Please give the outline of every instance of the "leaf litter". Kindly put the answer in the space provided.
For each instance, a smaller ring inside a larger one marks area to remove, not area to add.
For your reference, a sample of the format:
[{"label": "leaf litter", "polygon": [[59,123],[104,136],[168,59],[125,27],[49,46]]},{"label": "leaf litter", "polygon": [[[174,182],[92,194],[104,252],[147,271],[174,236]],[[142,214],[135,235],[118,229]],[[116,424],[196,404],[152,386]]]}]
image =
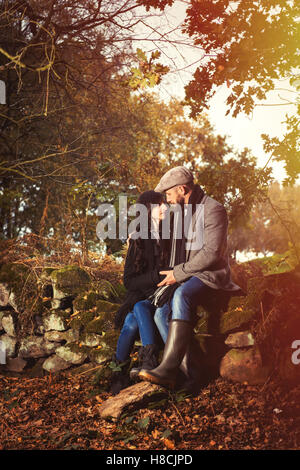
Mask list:
[{"label": "leaf litter", "polygon": [[259,449],[300,449],[300,385],[290,389],[274,383],[269,383],[263,387],[231,382],[219,378],[201,390],[198,396],[194,397],[170,391],[167,399],[149,404],[147,408],[126,412],[117,422],[101,419],[98,406],[110,397],[109,393],[97,388],[92,381],[81,375],[70,376],[65,371],[56,375],[34,378],[0,376],[0,449],[83,449],[107,450],[128,449],[182,450],[212,449],[216,450]]}]

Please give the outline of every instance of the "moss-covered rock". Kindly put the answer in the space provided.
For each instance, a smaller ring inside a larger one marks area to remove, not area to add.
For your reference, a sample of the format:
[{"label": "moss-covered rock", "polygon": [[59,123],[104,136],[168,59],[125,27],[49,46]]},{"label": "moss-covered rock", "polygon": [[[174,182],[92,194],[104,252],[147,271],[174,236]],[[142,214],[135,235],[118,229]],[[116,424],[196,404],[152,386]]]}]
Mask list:
[{"label": "moss-covered rock", "polygon": [[230,347],[235,348],[242,348],[254,346],[255,342],[252,333],[249,331],[242,331],[238,332],[229,334],[225,341],[225,344]]},{"label": "moss-covered rock", "polygon": [[120,305],[115,303],[113,303],[106,301],[100,300],[96,302],[96,311],[98,315],[104,313],[114,313],[119,309]]},{"label": "moss-covered rock", "polygon": [[55,351],[56,355],[67,362],[73,364],[77,364],[75,365],[81,364],[86,360],[87,356],[88,349],[84,348],[86,347],[81,347],[76,341],[75,343],[71,343],[63,346],[58,347]]},{"label": "moss-covered rock", "polygon": [[98,347],[92,349],[89,354],[89,358],[94,362],[99,363],[99,364],[111,358],[114,353],[115,352],[119,335],[119,332],[115,330],[112,330],[107,332],[101,337],[101,341]]},{"label": "moss-covered rock", "polygon": [[30,335],[29,337],[23,338],[20,344],[19,355],[23,358],[38,358],[47,356],[51,354],[55,351],[56,345],[46,340],[41,336]]},{"label": "moss-covered rock", "polygon": [[[257,348],[255,354],[241,350],[233,349],[232,352],[226,354],[227,359],[222,364],[233,370],[232,374],[240,374],[241,380],[249,381],[239,369],[248,368],[248,361],[252,369],[246,373],[252,375],[254,369],[258,375],[249,382],[262,381],[266,378],[265,374],[269,369],[274,371],[283,360],[281,356],[284,350],[289,347],[295,337],[295,331],[300,331],[300,315],[299,311],[300,299],[300,269],[290,271],[265,275],[261,274],[256,277],[247,279],[247,295],[234,296],[229,300],[226,312],[216,308],[198,307],[197,311],[199,318],[196,328],[196,337],[202,349],[205,359],[213,360],[216,356],[221,354],[225,355],[228,346],[224,344],[225,336],[229,334],[248,330],[247,335],[251,335],[251,341],[243,344],[243,348],[247,347],[254,343],[259,349],[259,353],[262,357],[264,367],[258,365],[258,359]],[[294,368],[290,366],[287,370],[294,374]],[[285,366],[281,366],[282,371]]]},{"label": "moss-covered rock", "polygon": [[79,295],[74,299],[73,304],[73,312],[76,313],[83,311],[88,311],[95,307],[98,300],[103,300],[102,295],[97,292],[98,291],[94,291],[90,290],[92,291],[85,292]]},{"label": "moss-covered rock", "polygon": [[[44,335],[44,338],[48,341],[56,343],[61,343],[65,341],[65,331],[49,330],[50,331],[46,331]],[[71,331],[73,331],[72,329]]]},{"label": "moss-covered rock", "polygon": [[100,334],[104,332],[110,331],[113,327],[114,321],[114,316],[120,305],[104,301],[99,300],[101,301],[97,301],[96,308],[96,315],[92,321],[87,324],[85,331],[89,333],[96,333]]},{"label": "moss-covered rock", "polygon": [[230,298],[230,293],[223,291],[216,291],[213,296],[209,296],[203,299],[202,305],[198,306],[196,311],[198,319],[195,329],[197,333],[201,334],[220,335],[220,319],[223,312],[227,311],[228,307],[228,303]]},{"label": "moss-covered rock", "polygon": [[111,329],[112,327],[111,315],[108,313],[104,313],[101,315],[96,317],[86,325],[85,332],[88,333],[92,333],[101,334],[101,333]]},{"label": "moss-covered rock", "polygon": [[45,332],[44,337],[47,341],[49,341],[53,342],[60,343],[64,342],[69,343],[80,340],[79,339],[79,333],[77,330],[69,329],[65,331],[60,331],[52,330]]},{"label": "moss-covered rock", "polygon": [[[259,323],[264,324],[270,320],[269,313],[273,310],[283,309],[285,303],[285,306],[290,305],[289,308],[293,310],[293,305],[298,304],[300,297],[299,293],[300,279],[300,273],[294,270],[289,272],[275,274],[249,279],[247,289],[247,295],[239,297],[231,297],[227,311],[222,315],[220,323],[220,332],[225,334],[232,331],[244,329],[251,324],[253,325]],[[287,320],[286,318],[282,325],[283,328]],[[287,316],[292,317],[292,315]]]},{"label": "moss-covered rock", "polygon": [[228,310],[224,313],[222,315],[220,319],[220,334],[226,334],[232,331],[244,328],[249,325],[251,321],[255,316],[257,312],[253,306],[248,304],[246,297],[233,297],[229,302]]},{"label": "moss-covered rock", "polygon": [[247,296],[243,298],[233,298],[230,302],[228,311],[221,318],[220,331],[225,333],[242,330],[249,327],[262,356],[264,364],[272,370],[277,372],[277,377],[287,381],[288,371],[285,378],[284,367],[287,367],[292,378],[295,369],[289,363],[288,354],[284,364],[289,364],[289,367],[283,365],[283,357],[295,338],[295,332],[300,331],[300,313],[299,309],[300,301],[300,270],[297,268],[291,271],[271,274],[251,279],[248,282]]},{"label": "moss-covered rock", "polygon": [[245,291],[247,290],[247,286],[249,279],[261,277],[266,275],[290,272],[294,270],[299,262],[297,257],[296,250],[300,253],[300,244],[296,247],[292,247],[284,253],[277,253],[273,255],[254,259],[253,260],[241,263],[237,263],[233,262],[231,265],[231,274],[233,281],[239,285]]},{"label": "moss-covered rock", "polygon": [[70,296],[75,296],[84,292],[88,290],[90,286],[91,280],[89,274],[83,269],[78,266],[70,265],[63,268],[57,269],[52,271],[50,275],[51,280],[53,285],[53,298],[59,300],[65,297]]},{"label": "moss-covered rock", "polygon": [[22,264],[12,263],[1,265],[0,274],[0,282],[7,286],[10,292],[9,295],[8,304],[12,306],[16,312],[23,312],[25,311],[33,313],[40,313],[42,308],[42,302],[40,298],[40,292],[37,279],[32,269]]},{"label": "moss-covered rock", "polygon": [[85,346],[91,347],[95,347],[99,346],[102,342],[102,336],[95,333],[88,333],[84,332],[80,337],[80,343]]},{"label": "moss-covered rock", "polygon": [[244,349],[231,349],[222,359],[220,367],[220,375],[225,378],[237,382],[246,382],[251,385],[261,384],[266,382],[269,373],[269,369],[263,365],[261,355],[259,349],[255,347]]},{"label": "moss-covered rock", "polygon": [[233,282],[240,286],[242,290],[246,293],[247,291],[247,285],[249,280],[255,277],[259,277],[263,276],[263,270],[260,259],[255,259],[250,261],[241,263],[232,263],[230,267],[231,269],[231,275]]},{"label": "moss-covered rock", "polygon": [[101,279],[95,283],[96,290],[101,299],[109,301],[113,301],[118,300],[124,296],[126,292],[126,290],[123,284],[124,283],[117,282],[113,283],[107,280],[103,279]]},{"label": "moss-covered rock", "polygon": [[33,269],[22,264],[12,263],[10,264],[2,265],[0,272],[0,283],[4,283],[9,291],[9,297],[8,304],[18,313],[17,322],[17,328],[19,338],[25,337],[32,332],[32,326],[34,322],[34,317],[41,315],[47,309],[43,300],[42,286],[34,270]]},{"label": "moss-covered rock", "polygon": [[63,370],[70,368],[72,365],[71,363],[66,361],[55,354],[48,358],[44,361],[42,366],[44,370],[54,373]]},{"label": "moss-covered rock", "polygon": [[114,304],[103,300],[97,300],[95,306],[90,309],[86,311],[82,311],[76,312],[72,315],[69,325],[71,328],[88,333],[96,333],[101,334],[102,332],[110,330],[113,327],[114,313],[118,310],[119,306],[118,304]]},{"label": "moss-covered rock", "polygon": [[70,317],[70,313],[63,310],[54,310],[44,315],[43,320],[43,324],[45,331],[55,330],[56,331],[64,331],[68,329],[69,325]]},{"label": "moss-covered rock", "polygon": [[117,293],[113,296],[112,301],[114,301],[118,303],[122,303],[126,296],[127,292],[127,290],[124,285],[122,281],[115,283],[114,285],[115,293]]},{"label": "moss-covered rock", "polygon": [[88,311],[79,312],[71,315],[69,323],[69,327],[75,330],[81,331],[88,323],[92,321],[95,316],[96,312],[93,308],[92,310]]},{"label": "moss-covered rock", "polygon": [[39,280],[42,282],[51,282],[51,275],[54,270],[55,272],[55,268],[47,267],[45,268],[43,268],[39,276]]},{"label": "moss-covered rock", "polygon": [[100,345],[104,346],[105,345],[110,348],[114,351],[116,350],[117,343],[119,336],[119,331],[115,330],[113,330],[109,331],[104,333],[106,334],[102,335],[102,341]]},{"label": "moss-covered rock", "polygon": [[264,313],[262,312],[268,312],[275,298],[278,299],[281,291],[281,280],[284,280],[281,276],[290,277],[292,273],[286,273],[282,274],[255,277],[248,280],[247,289],[247,295],[245,296],[232,297],[229,302],[228,309],[222,316],[220,322],[220,333],[225,334],[237,330],[245,329],[256,319]]},{"label": "moss-covered rock", "polygon": [[272,365],[276,368],[280,362],[283,352],[290,347],[300,329],[300,313],[299,309],[300,301],[300,272],[297,270],[294,271],[266,276],[264,285],[265,289],[262,293],[260,307],[260,312],[256,322],[253,327],[256,340],[260,347],[265,361]]}]

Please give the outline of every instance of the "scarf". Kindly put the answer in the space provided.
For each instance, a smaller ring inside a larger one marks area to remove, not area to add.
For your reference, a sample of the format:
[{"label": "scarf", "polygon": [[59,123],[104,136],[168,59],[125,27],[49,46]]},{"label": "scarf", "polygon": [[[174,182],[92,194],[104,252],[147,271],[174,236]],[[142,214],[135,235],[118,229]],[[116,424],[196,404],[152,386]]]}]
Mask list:
[{"label": "scarf", "polygon": [[[172,231],[172,241],[170,259],[169,267],[173,269],[175,265],[181,264],[186,262],[186,240],[184,232],[184,211],[181,206],[181,211],[175,212],[174,217]],[[176,282],[176,283],[169,285],[161,286],[157,288],[153,295],[148,298],[156,307],[160,307],[171,300],[174,292],[180,284]],[[204,192],[199,185],[195,185],[188,202],[192,205],[192,215],[194,214],[197,206],[202,200]],[[180,238],[176,238],[176,234],[178,229],[178,225],[181,220],[182,233]]]}]

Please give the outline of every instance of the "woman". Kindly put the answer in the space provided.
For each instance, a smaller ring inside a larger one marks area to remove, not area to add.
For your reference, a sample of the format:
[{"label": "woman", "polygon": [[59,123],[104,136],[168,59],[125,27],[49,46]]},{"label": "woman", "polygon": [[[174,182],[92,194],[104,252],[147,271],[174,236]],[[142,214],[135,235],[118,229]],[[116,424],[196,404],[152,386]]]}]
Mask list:
[{"label": "woman", "polygon": [[130,355],[135,341],[140,334],[142,345],[139,352],[139,366],[131,371],[130,378],[137,376],[140,369],[146,367],[152,369],[158,365],[157,329],[153,320],[153,312],[143,312],[136,303],[153,295],[158,283],[164,278],[158,272],[166,267],[169,254],[169,240],[162,240],[160,236],[160,223],[164,217],[167,209],[162,194],[152,191],[146,191],[139,196],[137,203],[145,205],[148,213],[148,236],[146,239],[130,237],[125,264],[123,280],[128,293],[125,302],[116,314],[115,327],[122,328],[117,344],[116,353],[113,360],[118,366],[112,376],[111,393],[116,395],[123,388],[129,385],[129,377],[128,372],[130,361]]}]

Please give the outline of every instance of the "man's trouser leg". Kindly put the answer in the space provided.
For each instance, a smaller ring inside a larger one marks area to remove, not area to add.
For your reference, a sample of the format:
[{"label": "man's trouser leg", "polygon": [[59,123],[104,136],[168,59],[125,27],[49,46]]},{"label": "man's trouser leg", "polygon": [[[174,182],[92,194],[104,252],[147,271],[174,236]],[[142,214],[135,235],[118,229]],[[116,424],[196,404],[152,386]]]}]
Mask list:
[{"label": "man's trouser leg", "polygon": [[175,292],[172,301],[172,319],[169,324],[169,329],[163,357],[161,364],[155,369],[150,371],[142,370],[139,375],[144,380],[174,388],[178,370],[181,364],[185,375],[187,374],[187,380],[192,377],[190,354],[189,349],[193,335],[193,329],[195,321],[195,307],[201,298],[209,288],[196,277],[192,277],[178,288]]}]

